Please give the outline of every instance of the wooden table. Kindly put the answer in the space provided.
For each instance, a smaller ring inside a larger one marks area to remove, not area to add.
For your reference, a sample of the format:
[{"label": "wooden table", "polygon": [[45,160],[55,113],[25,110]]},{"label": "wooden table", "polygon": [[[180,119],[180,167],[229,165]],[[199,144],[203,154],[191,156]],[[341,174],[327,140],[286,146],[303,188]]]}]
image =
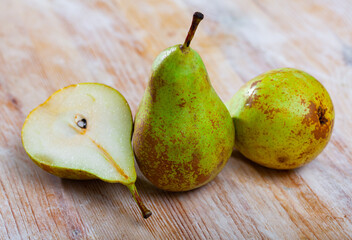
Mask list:
[{"label": "wooden table", "polygon": [[[352,239],[352,124],[352,2],[348,0],[300,0],[204,1],[150,0],[140,1],[56,0],[50,1],[0,0],[0,239]],[[197,10],[205,13],[205,19],[200,25],[192,45],[202,56],[214,87],[225,102],[247,81],[266,70],[288,66],[305,70],[320,80],[330,93],[335,106],[336,122],[331,141],[323,152],[310,164],[294,171],[275,171],[254,164],[235,151],[224,169],[215,180],[198,190],[182,193],[171,193],[160,191],[147,182],[139,172],[137,186],[143,199],[153,212],[153,217],[143,220],[128,191],[123,185],[105,183],[101,181],[76,181],[60,179],[41,170],[28,157],[22,147],[20,133],[23,122],[27,114],[56,90],[70,84],[82,82],[98,82],[107,84],[119,90],[127,99],[134,113],[145,89],[153,60],[166,47],[183,42],[190,24],[192,13]]]}]

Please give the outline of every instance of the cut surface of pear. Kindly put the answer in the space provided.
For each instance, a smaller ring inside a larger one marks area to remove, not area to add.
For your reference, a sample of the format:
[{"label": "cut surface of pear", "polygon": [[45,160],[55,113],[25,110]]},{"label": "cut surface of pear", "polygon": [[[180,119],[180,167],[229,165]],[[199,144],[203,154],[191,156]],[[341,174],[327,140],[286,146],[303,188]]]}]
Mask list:
[{"label": "cut surface of pear", "polygon": [[139,197],[134,185],[136,178],[136,174],[134,166],[134,157],[131,144],[131,139],[133,122],[130,108],[124,97],[116,90],[106,85],[94,83],[83,83],[66,87],[57,91],[46,101],[31,112],[25,121],[22,131],[22,140],[24,148],[32,160],[43,169],[62,178],[77,179],[99,179],[113,183],[117,182],[125,185],[129,188],[145,216],[150,215],[150,211],[145,208]]}]

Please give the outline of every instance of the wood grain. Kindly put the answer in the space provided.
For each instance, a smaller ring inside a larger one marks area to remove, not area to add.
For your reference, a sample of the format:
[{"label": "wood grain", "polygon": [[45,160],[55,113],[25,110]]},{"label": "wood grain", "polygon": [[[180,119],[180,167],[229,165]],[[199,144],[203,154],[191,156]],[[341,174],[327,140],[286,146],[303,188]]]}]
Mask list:
[{"label": "wood grain", "polygon": [[[352,126],[351,122],[352,110],[352,2],[348,0],[298,0],[294,1],[262,0],[243,1],[237,0],[212,1],[152,0],[139,1],[105,0],[58,0],[48,1],[0,0],[0,232],[0,239],[352,239],[352,233]],[[98,82],[107,84],[119,90],[126,98],[135,113],[147,83],[152,61],[162,49],[184,41],[194,11],[202,11],[205,16],[191,45],[202,56],[214,87],[223,100],[228,100],[246,81],[267,70],[280,67],[295,67],[309,72],[323,83],[333,99],[336,115],[336,121],[332,139],[321,155],[307,166],[291,171],[275,171],[255,165],[235,151],[224,169],[215,180],[200,189],[183,193],[170,193],[157,190],[138,172],[137,188],[145,202],[154,213],[148,220],[143,220],[127,189],[123,185],[106,183],[99,181],[74,181],[60,179],[41,170],[28,157],[21,146],[20,133],[23,122],[27,114],[56,90],[69,84],[83,82]]]}]

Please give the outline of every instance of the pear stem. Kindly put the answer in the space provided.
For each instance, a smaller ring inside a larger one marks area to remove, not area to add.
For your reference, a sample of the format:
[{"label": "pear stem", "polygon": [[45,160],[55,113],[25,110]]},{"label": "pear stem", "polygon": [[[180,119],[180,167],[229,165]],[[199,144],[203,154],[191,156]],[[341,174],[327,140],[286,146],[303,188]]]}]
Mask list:
[{"label": "pear stem", "polygon": [[131,192],[133,197],[135,201],[139,207],[141,211],[143,216],[145,219],[151,216],[152,214],[152,212],[145,206],[140,197],[135,186],[135,184],[131,184],[127,186],[130,191]]},{"label": "pear stem", "polygon": [[189,47],[190,43],[194,36],[196,30],[200,22],[204,17],[204,15],[203,14],[199,12],[195,12],[193,15],[193,18],[192,23],[189,30],[188,34],[185,40],[185,41],[181,47],[181,49],[184,49]]}]

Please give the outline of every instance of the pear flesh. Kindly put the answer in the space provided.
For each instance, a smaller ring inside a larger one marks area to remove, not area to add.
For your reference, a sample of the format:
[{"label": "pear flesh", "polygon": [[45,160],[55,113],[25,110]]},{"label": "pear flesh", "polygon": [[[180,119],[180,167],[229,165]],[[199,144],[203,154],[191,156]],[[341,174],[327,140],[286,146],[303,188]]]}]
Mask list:
[{"label": "pear flesh", "polygon": [[234,127],[228,111],[225,106],[212,87],[206,69],[200,56],[194,50],[189,47],[189,43],[193,36],[189,34],[184,44],[171,47],[161,52],[152,65],[151,77],[135,118],[135,129],[133,137],[133,147],[139,168],[149,181],[159,188],[168,191],[185,191],[200,187],[215,178],[225,165],[231,154],[234,144]]},{"label": "pear flesh", "polygon": [[[84,83],[66,87],[56,92],[45,102],[31,112],[25,121],[22,131],[22,140],[24,148],[32,160],[43,169],[59,177],[73,179],[100,179],[107,182],[121,183],[127,186],[137,200],[140,200],[134,184],[136,180],[136,174],[134,166],[134,157],[131,142],[132,129],[133,123],[130,108],[124,97],[114,89],[102,84],[92,83]],[[139,204],[144,215],[150,215],[150,211],[140,202]]]},{"label": "pear flesh", "polygon": [[270,71],[260,75],[245,84],[234,96],[227,104],[236,129],[235,139],[236,139],[235,147],[245,156],[249,159],[259,164],[270,168],[279,169],[291,169],[299,167],[311,161],[324,149],[328,142],[332,132],[334,121],[334,110],[332,102],[328,93],[322,84],[310,75],[300,70],[289,68],[283,68]]}]

